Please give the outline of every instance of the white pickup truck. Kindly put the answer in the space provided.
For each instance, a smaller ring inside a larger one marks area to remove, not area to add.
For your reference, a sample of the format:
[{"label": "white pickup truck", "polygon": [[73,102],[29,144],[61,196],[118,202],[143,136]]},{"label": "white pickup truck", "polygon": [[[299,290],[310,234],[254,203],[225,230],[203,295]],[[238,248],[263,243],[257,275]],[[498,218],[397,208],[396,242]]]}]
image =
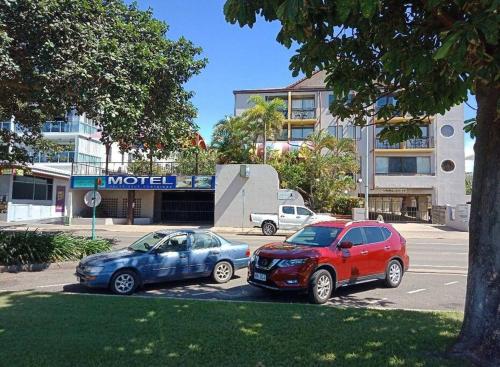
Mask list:
[{"label": "white pickup truck", "polygon": [[262,233],[269,236],[275,234],[278,229],[298,229],[306,225],[318,222],[335,220],[335,218],[327,214],[316,214],[306,207],[294,205],[279,205],[279,214],[271,213],[250,213],[250,220],[254,225],[254,227],[258,227],[262,229]]}]

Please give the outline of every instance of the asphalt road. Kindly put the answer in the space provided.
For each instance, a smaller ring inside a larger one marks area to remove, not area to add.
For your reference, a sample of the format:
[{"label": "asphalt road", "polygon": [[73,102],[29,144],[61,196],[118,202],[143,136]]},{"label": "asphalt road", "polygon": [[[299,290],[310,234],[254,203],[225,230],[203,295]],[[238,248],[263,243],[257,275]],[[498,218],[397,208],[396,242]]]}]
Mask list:
[{"label": "asphalt road", "polygon": [[[400,286],[395,289],[389,289],[376,282],[342,288],[337,291],[328,304],[358,307],[375,307],[462,311],[464,307],[468,244],[465,236],[457,236],[455,232],[422,232],[402,233],[406,238],[411,265]],[[246,283],[246,270],[240,270],[230,282],[222,285],[216,284],[207,279],[182,281],[149,285],[137,295],[143,296],[206,299],[215,299],[278,302],[307,302],[306,295],[278,294],[252,287]],[[104,290],[89,290],[77,283],[74,275],[74,264],[68,264],[61,268],[55,266],[41,272],[31,273],[0,273],[0,292],[27,290],[109,294]],[[248,242],[252,251],[268,242],[284,240],[284,236],[265,237],[259,234],[223,234],[225,238]],[[100,231],[97,235],[116,239],[115,248],[125,247],[139,237],[142,233]]]}]

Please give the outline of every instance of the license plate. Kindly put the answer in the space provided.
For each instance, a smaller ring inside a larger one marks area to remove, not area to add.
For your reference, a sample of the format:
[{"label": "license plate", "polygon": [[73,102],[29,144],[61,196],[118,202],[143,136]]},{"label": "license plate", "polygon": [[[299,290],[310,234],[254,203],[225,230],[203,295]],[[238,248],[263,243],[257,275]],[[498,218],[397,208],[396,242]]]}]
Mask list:
[{"label": "license plate", "polygon": [[261,273],[255,272],[254,274],[254,278],[255,280],[264,281],[265,283],[266,279],[266,275]]}]

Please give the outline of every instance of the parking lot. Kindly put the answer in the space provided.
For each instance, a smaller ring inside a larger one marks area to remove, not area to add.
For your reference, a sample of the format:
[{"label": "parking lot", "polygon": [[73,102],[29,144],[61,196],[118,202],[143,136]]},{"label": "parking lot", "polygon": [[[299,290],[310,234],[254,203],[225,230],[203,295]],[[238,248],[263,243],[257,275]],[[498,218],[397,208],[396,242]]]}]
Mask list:
[{"label": "parking lot", "polygon": [[[406,238],[411,265],[399,288],[389,289],[376,282],[341,288],[337,290],[328,304],[361,307],[376,307],[463,311],[466,283],[468,234],[424,225],[411,225],[397,228]],[[136,295],[142,296],[205,299],[218,299],[275,302],[307,302],[305,295],[277,294],[249,286],[246,281],[246,270],[239,270],[230,282],[222,285],[216,284],[207,279],[172,282],[147,286]],[[25,290],[109,294],[103,290],[89,290],[77,283],[74,274],[75,264],[66,264],[62,266],[53,266],[41,272],[0,273],[0,292]],[[223,237],[248,243],[252,251],[266,243],[283,240],[284,236],[265,237],[257,233],[224,233]],[[99,236],[116,239],[116,248],[125,247],[144,233],[136,229],[132,232],[116,229],[112,230],[100,229]]]}]

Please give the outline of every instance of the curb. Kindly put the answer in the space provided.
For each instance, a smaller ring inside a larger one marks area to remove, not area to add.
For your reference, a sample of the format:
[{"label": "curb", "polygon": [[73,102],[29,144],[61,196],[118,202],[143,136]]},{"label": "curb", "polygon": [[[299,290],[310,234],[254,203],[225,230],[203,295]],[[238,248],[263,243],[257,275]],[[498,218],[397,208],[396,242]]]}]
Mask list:
[{"label": "curb", "polygon": [[71,269],[75,267],[78,262],[76,261],[67,261],[69,262],[49,263],[26,264],[18,265],[0,265],[0,273],[8,273],[29,272],[36,272],[45,270],[50,268],[53,269]]}]

